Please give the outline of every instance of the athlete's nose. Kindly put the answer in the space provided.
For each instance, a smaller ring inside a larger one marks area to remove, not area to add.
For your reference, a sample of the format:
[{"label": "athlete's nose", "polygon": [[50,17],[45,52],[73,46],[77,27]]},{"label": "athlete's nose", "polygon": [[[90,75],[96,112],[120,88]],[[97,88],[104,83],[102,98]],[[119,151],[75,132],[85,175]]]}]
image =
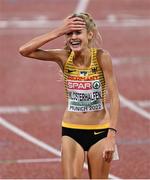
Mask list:
[{"label": "athlete's nose", "polygon": [[74,32],[72,33],[72,37],[70,38],[75,39],[77,38],[77,34],[78,33]]}]

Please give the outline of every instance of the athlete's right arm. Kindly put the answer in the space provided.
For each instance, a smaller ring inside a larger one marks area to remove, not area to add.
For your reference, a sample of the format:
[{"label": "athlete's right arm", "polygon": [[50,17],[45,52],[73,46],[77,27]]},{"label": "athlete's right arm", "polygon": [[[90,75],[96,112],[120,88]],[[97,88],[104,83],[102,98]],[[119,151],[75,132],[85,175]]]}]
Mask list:
[{"label": "athlete's right arm", "polygon": [[76,17],[67,17],[63,22],[61,26],[43,35],[37,37],[28,42],[20,47],[19,50],[20,54],[26,57],[38,59],[43,60],[53,61],[57,62],[61,62],[66,53],[64,50],[45,50],[41,49],[41,46],[71,31],[80,30],[84,28],[85,28],[85,23],[82,18]]},{"label": "athlete's right arm", "polygon": [[28,42],[20,47],[19,50],[20,54],[26,57],[38,59],[43,60],[54,61],[58,61],[59,59],[59,53],[60,55],[62,51],[60,50],[47,50],[41,49],[41,45],[42,46],[47,43],[55,39],[60,36],[61,36],[61,30],[57,29],[56,29],[52,31],[43,35],[37,37]]}]

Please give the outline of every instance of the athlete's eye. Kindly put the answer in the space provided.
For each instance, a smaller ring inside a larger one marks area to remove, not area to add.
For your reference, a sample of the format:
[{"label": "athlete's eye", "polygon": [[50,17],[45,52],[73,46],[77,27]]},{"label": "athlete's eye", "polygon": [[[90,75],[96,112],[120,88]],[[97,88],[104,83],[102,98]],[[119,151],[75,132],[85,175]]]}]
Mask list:
[{"label": "athlete's eye", "polygon": [[70,32],[65,34],[68,36],[72,36],[73,34],[73,32]]},{"label": "athlete's eye", "polygon": [[80,35],[81,33],[81,31],[79,30],[77,31],[75,31],[76,36],[77,35]]}]

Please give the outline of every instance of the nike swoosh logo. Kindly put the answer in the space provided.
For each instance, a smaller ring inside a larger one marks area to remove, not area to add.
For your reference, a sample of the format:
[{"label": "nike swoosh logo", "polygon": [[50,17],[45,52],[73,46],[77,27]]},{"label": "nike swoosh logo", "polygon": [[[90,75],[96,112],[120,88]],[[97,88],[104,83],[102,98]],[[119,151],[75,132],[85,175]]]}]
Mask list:
[{"label": "nike swoosh logo", "polygon": [[94,130],[94,135],[97,135],[102,133],[106,131],[95,132]]},{"label": "nike swoosh logo", "polygon": [[68,68],[68,73],[71,73],[77,71],[75,70],[69,70]]}]

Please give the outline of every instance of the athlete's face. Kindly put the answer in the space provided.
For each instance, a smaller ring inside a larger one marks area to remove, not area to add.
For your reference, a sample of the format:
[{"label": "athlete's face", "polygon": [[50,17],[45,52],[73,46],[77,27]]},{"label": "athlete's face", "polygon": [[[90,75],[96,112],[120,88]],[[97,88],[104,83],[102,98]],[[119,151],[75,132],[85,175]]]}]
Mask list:
[{"label": "athlete's face", "polygon": [[89,41],[91,40],[92,36],[92,32],[89,32],[88,34],[87,29],[83,28],[85,29],[70,32],[66,34],[67,45],[69,46],[72,51],[77,52],[82,51],[84,49],[89,47]]}]

